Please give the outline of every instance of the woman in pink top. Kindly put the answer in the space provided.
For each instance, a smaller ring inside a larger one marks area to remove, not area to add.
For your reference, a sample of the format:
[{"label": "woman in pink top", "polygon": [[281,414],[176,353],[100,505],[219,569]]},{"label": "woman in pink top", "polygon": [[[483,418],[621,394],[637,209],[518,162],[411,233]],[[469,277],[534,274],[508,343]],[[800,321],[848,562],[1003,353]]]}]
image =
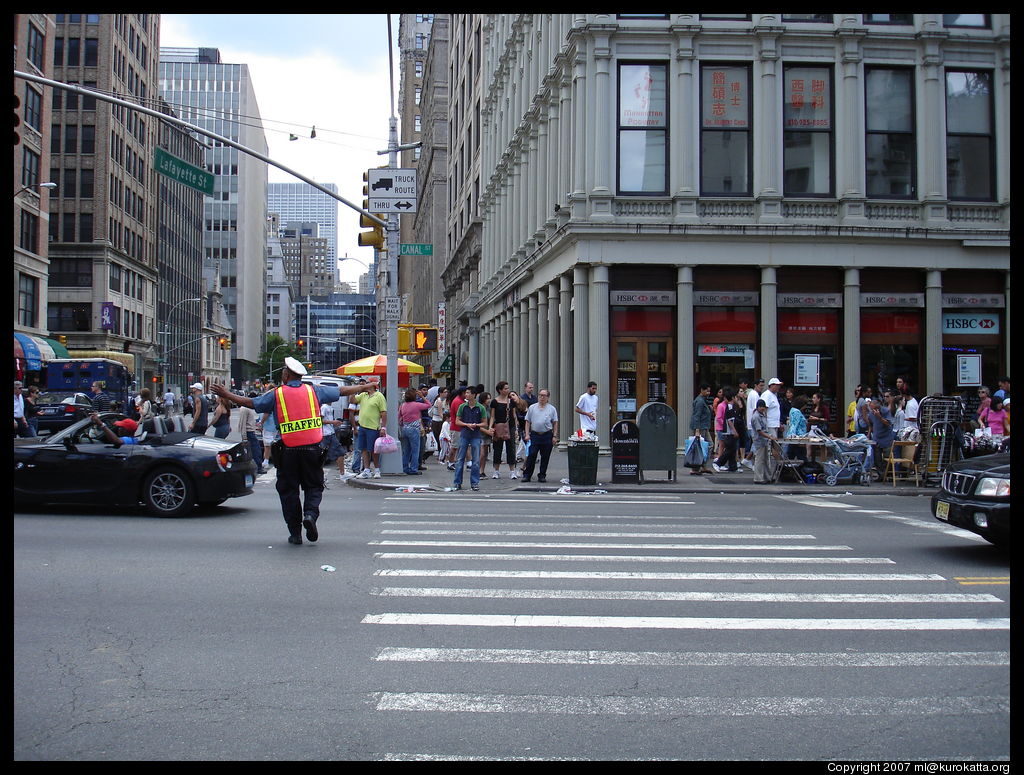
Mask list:
[{"label": "woman in pink top", "polygon": [[715,418],[716,450],[716,459],[721,456],[724,450],[723,445],[724,417],[728,402],[725,400],[719,400],[716,397]]},{"label": "woman in pink top", "polygon": [[992,398],[991,403],[988,409],[982,412],[979,418],[984,425],[990,429],[993,436],[1003,436],[1008,435],[1009,431],[1007,427],[1007,413],[1004,407],[1002,399],[998,398]]},{"label": "woman in pink top", "polygon": [[398,411],[403,470],[408,475],[419,475],[419,451],[424,427],[422,421],[422,413],[430,408],[429,402],[421,398],[415,390],[410,388],[405,392],[405,399],[400,405]]}]

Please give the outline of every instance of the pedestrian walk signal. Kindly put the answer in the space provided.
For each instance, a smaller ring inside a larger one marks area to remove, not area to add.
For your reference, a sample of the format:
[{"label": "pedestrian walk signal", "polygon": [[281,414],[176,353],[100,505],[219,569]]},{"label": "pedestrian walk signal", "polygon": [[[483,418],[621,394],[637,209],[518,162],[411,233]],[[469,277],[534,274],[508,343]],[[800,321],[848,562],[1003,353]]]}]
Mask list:
[{"label": "pedestrian walk signal", "polygon": [[415,352],[435,352],[438,348],[438,330],[435,328],[420,328],[415,330],[413,341],[413,348]]}]

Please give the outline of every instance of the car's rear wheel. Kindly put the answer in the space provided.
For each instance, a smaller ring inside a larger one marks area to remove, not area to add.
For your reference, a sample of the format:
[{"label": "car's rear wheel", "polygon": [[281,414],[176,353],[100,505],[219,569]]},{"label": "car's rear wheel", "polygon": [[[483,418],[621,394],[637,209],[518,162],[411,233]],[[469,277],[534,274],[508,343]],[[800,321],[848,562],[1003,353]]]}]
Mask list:
[{"label": "car's rear wheel", "polygon": [[173,468],[163,468],[155,471],[147,477],[143,490],[143,501],[150,512],[158,516],[171,517],[181,516],[191,511],[195,503],[195,488],[190,478],[181,470]]}]

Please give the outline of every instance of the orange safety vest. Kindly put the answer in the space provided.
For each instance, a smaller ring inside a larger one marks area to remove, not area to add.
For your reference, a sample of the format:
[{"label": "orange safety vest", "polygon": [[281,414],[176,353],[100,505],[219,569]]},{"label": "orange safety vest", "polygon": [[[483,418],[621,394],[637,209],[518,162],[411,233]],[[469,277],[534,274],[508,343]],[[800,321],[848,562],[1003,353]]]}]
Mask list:
[{"label": "orange safety vest", "polygon": [[276,390],[278,426],[284,446],[291,447],[321,443],[322,437],[322,423],[315,391],[311,385],[304,384],[300,387],[281,387]]}]

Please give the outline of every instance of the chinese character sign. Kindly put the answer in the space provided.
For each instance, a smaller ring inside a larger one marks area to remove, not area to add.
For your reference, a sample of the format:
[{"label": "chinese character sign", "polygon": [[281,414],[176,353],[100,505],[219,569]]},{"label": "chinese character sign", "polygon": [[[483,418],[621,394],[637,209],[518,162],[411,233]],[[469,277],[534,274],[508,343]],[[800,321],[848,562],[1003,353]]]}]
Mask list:
[{"label": "chinese character sign", "polygon": [[746,67],[705,67],[702,72],[702,127],[707,128],[733,128],[748,129],[750,124],[749,83],[749,72]]},{"label": "chinese character sign", "polygon": [[828,130],[832,129],[831,112],[831,75],[828,68],[801,67],[792,67],[785,70],[785,86],[784,125],[785,129],[819,129]]}]

